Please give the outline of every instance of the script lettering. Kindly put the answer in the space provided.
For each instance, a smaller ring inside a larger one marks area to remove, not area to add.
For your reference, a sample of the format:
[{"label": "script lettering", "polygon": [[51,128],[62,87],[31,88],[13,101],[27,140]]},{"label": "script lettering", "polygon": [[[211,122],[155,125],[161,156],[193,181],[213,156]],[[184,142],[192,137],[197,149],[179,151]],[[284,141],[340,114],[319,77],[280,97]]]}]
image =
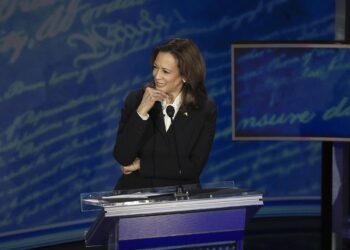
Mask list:
[{"label": "script lettering", "polygon": [[81,19],[84,24],[91,22],[95,19],[97,19],[105,15],[108,15],[118,10],[128,9],[135,6],[139,6],[144,4],[145,0],[115,0],[109,3],[99,5],[95,7],[88,8],[82,15]]},{"label": "script lettering", "polygon": [[22,12],[26,13],[38,10],[42,8],[42,7],[46,7],[55,4],[56,0],[2,0],[0,3],[0,22],[4,22],[8,20],[14,13],[18,8]]},{"label": "script lettering", "polygon": [[296,124],[300,123],[305,124],[309,123],[316,115],[314,112],[308,111],[304,111],[300,113],[293,113],[269,114],[265,114],[258,118],[256,117],[252,117],[246,118],[241,121],[238,126],[240,128],[248,128],[246,127],[255,128],[270,126],[273,126],[287,124]]},{"label": "script lettering", "polygon": [[10,61],[8,61],[12,64],[16,61],[22,52],[29,38],[24,31],[15,32],[17,31],[11,31],[10,33],[0,38],[0,53],[4,53],[11,52]]},{"label": "script lettering", "polygon": [[43,40],[47,38],[51,38],[57,35],[57,34],[65,32],[70,28],[74,21],[76,16],[79,2],[79,0],[70,0],[67,9],[63,5],[56,9],[54,13],[45,21],[36,34],[36,39],[39,41]]},{"label": "script lettering", "polygon": [[323,115],[323,119],[326,120],[348,116],[350,116],[350,103],[348,103],[349,99],[348,97],[343,97],[336,107],[334,106],[326,110],[324,114]]}]

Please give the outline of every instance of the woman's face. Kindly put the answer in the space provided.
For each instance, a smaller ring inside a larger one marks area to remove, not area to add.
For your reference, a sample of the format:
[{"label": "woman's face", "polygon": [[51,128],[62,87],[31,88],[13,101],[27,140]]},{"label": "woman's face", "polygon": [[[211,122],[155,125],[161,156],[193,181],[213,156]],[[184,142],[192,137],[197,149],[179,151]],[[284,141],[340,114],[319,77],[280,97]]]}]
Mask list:
[{"label": "woman's face", "polygon": [[155,84],[156,89],[163,91],[169,95],[174,99],[180,92],[182,88],[183,83],[182,78],[179,71],[177,60],[171,53],[165,52],[159,52],[153,64],[153,76]]}]

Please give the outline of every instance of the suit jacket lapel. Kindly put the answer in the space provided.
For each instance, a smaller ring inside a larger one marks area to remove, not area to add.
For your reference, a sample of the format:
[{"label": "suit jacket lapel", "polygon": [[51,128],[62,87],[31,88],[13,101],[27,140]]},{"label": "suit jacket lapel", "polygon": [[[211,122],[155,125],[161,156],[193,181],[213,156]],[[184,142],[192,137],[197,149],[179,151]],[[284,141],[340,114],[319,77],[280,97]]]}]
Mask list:
[{"label": "suit jacket lapel", "polygon": [[179,111],[174,118],[173,123],[167,131],[165,129],[165,125],[161,105],[158,101],[150,111],[150,115],[156,128],[162,136],[167,137],[167,133],[172,133],[173,126],[175,126],[177,139],[178,143],[182,143],[180,145],[189,140],[193,136],[194,130],[197,126],[192,123],[196,123],[197,111],[193,110],[189,112],[183,113]]},{"label": "suit jacket lapel", "polygon": [[191,124],[194,122],[195,118],[195,113],[191,112],[192,113],[186,113],[178,112],[174,120],[174,121],[173,125],[176,131],[177,142],[180,146],[181,145],[185,146],[185,142],[190,140],[191,137],[192,139],[193,133],[193,127]]},{"label": "suit jacket lapel", "polygon": [[188,115],[186,115],[180,112],[178,112],[174,120],[174,124],[176,127],[176,129],[179,129],[184,130],[186,128],[186,124],[188,124],[188,123],[191,119],[190,115],[189,117],[188,114],[189,113],[185,113]]}]

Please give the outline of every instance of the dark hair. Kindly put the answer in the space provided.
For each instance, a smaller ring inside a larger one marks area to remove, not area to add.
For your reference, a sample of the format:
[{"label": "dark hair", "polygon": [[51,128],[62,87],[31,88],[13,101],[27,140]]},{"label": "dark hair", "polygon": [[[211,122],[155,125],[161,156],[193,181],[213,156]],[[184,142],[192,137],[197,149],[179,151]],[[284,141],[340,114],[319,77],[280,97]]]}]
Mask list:
[{"label": "dark hair", "polygon": [[177,59],[179,71],[181,76],[185,81],[182,91],[183,95],[183,101],[180,110],[187,111],[190,107],[195,108],[199,108],[201,104],[207,97],[207,92],[204,84],[206,71],[205,64],[204,60],[198,48],[194,42],[189,39],[174,38],[158,46],[154,49],[152,53],[151,60],[152,66],[159,52],[166,52],[170,53]]}]

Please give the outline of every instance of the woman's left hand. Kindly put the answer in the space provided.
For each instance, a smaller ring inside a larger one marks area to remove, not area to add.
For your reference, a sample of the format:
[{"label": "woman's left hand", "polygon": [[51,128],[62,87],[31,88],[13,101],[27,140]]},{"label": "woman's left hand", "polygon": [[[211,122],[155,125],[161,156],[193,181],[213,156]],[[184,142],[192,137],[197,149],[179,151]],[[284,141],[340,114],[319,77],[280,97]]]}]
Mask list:
[{"label": "woman's left hand", "polygon": [[121,167],[121,172],[126,175],[131,174],[132,172],[140,169],[140,160],[141,159],[137,158],[133,161],[133,163],[127,166],[121,166],[120,169]]}]

